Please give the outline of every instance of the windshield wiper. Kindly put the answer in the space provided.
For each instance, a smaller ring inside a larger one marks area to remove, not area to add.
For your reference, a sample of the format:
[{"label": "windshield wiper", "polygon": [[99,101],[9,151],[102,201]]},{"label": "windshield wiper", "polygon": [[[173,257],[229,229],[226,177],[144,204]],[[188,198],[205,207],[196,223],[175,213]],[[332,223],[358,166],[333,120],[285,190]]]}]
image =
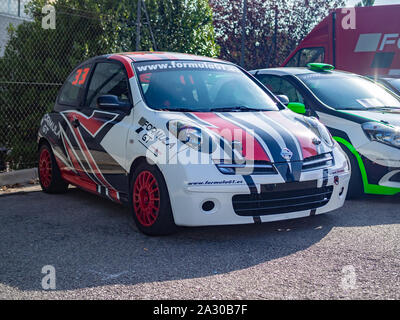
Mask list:
[{"label": "windshield wiper", "polygon": [[390,106],[382,106],[380,107],[374,107],[366,108],[366,110],[385,110],[396,109],[400,109],[400,107]]},{"label": "windshield wiper", "polygon": [[212,108],[208,111],[213,112],[229,112],[246,111],[271,111],[268,109],[263,109],[255,108],[244,106],[235,106],[231,107],[228,107]]},{"label": "windshield wiper", "polygon": [[363,111],[361,110],[366,110],[365,108],[361,108],[349,107],[345,107],[341,108],[340,109],[338,108],[337,110],[358,110]]},{"label": "windshield wiper", "polygon": [[162,109],[158,109],[156,110],[162,111],[179,112],[196,112],[200,110],[198,110],[187,108],[160,108]]}]

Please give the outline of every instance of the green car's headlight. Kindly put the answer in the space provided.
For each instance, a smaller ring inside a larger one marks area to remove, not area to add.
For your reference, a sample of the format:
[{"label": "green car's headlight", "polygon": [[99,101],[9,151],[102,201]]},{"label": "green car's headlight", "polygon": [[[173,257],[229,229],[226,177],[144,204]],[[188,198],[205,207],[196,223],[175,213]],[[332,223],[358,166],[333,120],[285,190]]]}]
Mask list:
[{"label": "green car's headlight", "polygon": [[367,122],[362,124],[362,128],[367,136],[371,141],[377,141],[395,147],[400,148],[400,128],[395,127],[391,127],[382,123],[376,122]]}]

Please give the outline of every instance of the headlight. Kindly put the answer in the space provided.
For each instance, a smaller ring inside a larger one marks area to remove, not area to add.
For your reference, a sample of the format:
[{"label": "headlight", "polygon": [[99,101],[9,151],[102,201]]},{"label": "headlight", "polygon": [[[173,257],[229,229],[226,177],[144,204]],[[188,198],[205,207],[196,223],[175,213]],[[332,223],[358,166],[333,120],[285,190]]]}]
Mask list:
[{"label": "headlight", "polygon": [[202,142],[202,138],[201,131],[199,128],[187,126],[182,126],[184,127],[179,128],[177,134],[177,136],[178,140],[192,148],[196,150],[200,150]]},{"label": "headlight", "polygon": [[329,147],[333,147],[334,145],[334,140],[333,140],[331,135],[327,128],[317,119],[314,117],[304,117],[304,119],[310,130],[312,130],[316,136],[326,143]]},{"label": "headlight", "polygon": [[209,134],[204,130],[200,128],[193,123],[180,121],[181,120],[172,120],[168,122],[167,126],[169,130],[179,141],[193,149],[200,152],[212,153],[215,147],[213,140]]},{"label": "headlight", "polygon": [[395,147],[400,148],[400,129],[397,127],[391,127],[382,123],[376,122],[368,122],[363,124],[362,123],[362,128],[367,136],[371,141],[377,141]]}]

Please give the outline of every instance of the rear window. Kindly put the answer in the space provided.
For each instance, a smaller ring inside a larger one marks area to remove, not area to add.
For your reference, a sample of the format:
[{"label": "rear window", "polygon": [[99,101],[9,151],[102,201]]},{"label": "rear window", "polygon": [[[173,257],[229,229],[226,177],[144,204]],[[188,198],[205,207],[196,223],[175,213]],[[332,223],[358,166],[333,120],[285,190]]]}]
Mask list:
[{"label": "rear window", "polygon": [[323,63],[324,61],[325,55],[325,51],[323,47],[315,47],[313,48],[305,48],[298,51],[288,62],[285,66],[286,67],[305,67],[310,63]]},{"label": "rear window", "polygon": [[86,82],[88,75],[90,71],[90,66],[84,66],[74,71],[68,78],[64,84],[59,95],[58,103],[66,105],[77,106],[79,103],[79,97],[81,90]]}]

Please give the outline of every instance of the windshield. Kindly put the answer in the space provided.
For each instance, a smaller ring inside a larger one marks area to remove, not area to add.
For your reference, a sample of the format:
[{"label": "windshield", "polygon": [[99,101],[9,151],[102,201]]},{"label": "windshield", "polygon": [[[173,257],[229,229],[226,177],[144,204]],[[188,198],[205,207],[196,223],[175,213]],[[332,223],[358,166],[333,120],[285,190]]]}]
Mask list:
[{"label": "windshield", "polygon": [[368,80],[356,75],[332,74],[305,74],[298,76],[320,100],[329,106],[338,110],[362,110],[393,107],[394,108],[400,108],[400,100],[380,86]]},{"label": "windshield", "polygon": [[220,63],[193,61],[163,61],[161,62],[150,62],[134,64],[147,105],[152,109],[170,111],[194,111],[198,112],[221,111],[247,111],[270,110],[278,110],[276,104],[269,95],[250,78],[238,68],[232,65]]},{"label": "windshield", "polygon": [[400,90],[400,79],[394,78],[386,78],[385,80],[392,86],[398,90]]}]

